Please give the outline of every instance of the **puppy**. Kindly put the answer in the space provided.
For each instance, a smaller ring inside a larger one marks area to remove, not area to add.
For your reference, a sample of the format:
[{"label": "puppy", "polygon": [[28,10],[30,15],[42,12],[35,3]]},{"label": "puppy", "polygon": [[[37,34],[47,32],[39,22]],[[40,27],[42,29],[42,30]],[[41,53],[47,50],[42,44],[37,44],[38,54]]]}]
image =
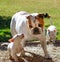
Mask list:
[{"label": "puppy", "polygon": [[47,34],[46,41],[48,42],[52,41],[54,44],[56,40],[56,35],[57,31],[55,26],[54,25],[50,25],[47,29]]},{"label": "puppy", "polygon": [[[24,45],[26,40],[33,40],[33,39],[37,39],[40,40],[41,46],[42,46],[46,58],[48,58],[51,57],[49,55],[46,47],[46,38],[45,38],[45,34],[44,34],[44,18],[46,18],[46,17],[49,18],[49,15],[48,14],[38,14],[38,13],[33,13],[33,14],[30,14],[26,12],[25,11],[17,12],[16,14],[13,15],[12,20],[11,19],[10,30],[11,30],[11,33],[13,37],[17,34],[20,34],[20,37],[22,37],[22,39],[20,38],[14,40],[14,42],[12,47],[11,54],[12,58],[17,62],[19,61],[16,54],[19,52],[19,49],[21,49],[21,47],[19,47],[21,44],[22,48],[24,48]],[[24,51],[24,49],[23,50]],[[23,53],[25,53],[23,52]],[[22,34],[23,34],[23,35]],[[20,50],[21,51],[21,50]]]},{"label": "puppy", "polygon": [[[21,41],[24,36],[23,34],[21,36],[20,34],[16,34],[15,36],[14,35],[12,39],[9,40],[11,42],[8,44],[7,49],[8,49],[9,55],[10,56],[10,59],[13,59],[11,55],[12,54],[12,49],[14,44],[14,41],[18,40],[17,41]],[[23,52],[24,52],[24,48],[22,47],[21,42],[19,42],[19,48],[16,47],[14,47],[17,50],[17,54],[16,55],[19,53],[23,55],[24,53]],[[18,44],[15,44],[15,46],[18,46]],[[19,39],[19,38],[21,38]],[[21,39],[21,40],[20,40]],[[15,52],[16,52],[16,51]],[[22,53],[23,53],[23,54]],[[20,55],[21,56],[21,55]]]}]

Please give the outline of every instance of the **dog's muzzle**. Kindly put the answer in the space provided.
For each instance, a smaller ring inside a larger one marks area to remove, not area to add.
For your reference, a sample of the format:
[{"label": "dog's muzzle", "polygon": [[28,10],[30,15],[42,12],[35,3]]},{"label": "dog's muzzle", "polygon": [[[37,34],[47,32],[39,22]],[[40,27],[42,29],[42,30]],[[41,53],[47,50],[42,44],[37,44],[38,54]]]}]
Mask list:
[{"label": "dog's muzzle", "polygon": [[40,34],[39,28],[37,27],[36,26],[33,30],[33,34],[35,35]]}]

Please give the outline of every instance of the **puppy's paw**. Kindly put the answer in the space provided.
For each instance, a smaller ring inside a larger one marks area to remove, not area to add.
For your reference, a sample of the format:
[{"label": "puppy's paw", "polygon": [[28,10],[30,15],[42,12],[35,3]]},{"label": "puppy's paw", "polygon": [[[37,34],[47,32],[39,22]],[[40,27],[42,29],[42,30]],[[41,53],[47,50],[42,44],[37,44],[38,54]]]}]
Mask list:
[{"label": "puppy's paw", "polygon": [[16,62],[20,62],[19,59],[15,59],[14,61]]},{"label": "puppy's paw", "polygon": [[14,62],[19,62],[19,59],[16,59],[12,58],[12,57],[11,55],[9,59]]}]

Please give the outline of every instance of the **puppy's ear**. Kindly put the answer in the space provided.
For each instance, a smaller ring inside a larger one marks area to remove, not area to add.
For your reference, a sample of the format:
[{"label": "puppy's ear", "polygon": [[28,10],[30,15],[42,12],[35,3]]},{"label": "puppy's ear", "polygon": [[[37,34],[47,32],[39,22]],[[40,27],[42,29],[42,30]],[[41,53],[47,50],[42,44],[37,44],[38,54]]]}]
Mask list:
[{"label": "puppy's ear", "polygon": [[49,14],[47,13],[45,14],[44,15],[45,18],[50,18]]}]

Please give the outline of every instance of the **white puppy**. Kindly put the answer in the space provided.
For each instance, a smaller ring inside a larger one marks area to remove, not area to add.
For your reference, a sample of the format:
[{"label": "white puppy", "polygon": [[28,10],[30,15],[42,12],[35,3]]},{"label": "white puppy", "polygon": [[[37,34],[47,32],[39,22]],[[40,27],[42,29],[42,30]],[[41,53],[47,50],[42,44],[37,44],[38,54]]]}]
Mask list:
[{"label": "white puppy", "polygon": [[54,25],[50,25],[47,29],[47,34],[46,41],[48,42],[52,41],[54,43],[56,40],[56,35],[57,31],[55,26]]},{"label": "white puppy", "polygon": [[[24,37],[22,33],[22,36],[20,34],[16,34],[15,36],[14,35],[12,39],[9,40],[9,41],[12,41],[10,42],[7,47],[9,53],[10,59],[13,59],[11,55],[12,55],[12,49],[13,49],[14,41],[18,40],[17,41],[21,41],[23,36]],[[20,53],[20,54],[25,54],[23,53],[24,52],[24,48],[22,47],[21,42],[19,43],[19,48],[17,48],[18,47],[18,44],[15,44],[16,47],[14,47],[17,51],[16,55]],[[19,39],[19,38],[21,38]],[[20,39],[21,39],[21,40]],[[20,49],[19,48],[20,48]],[[16,51],[15,52],[16,52]],[[21,55],[20,56],[21,56]]]},{"label": "white puppy", "polygon": [[[34,14],[36,13],[30,14],[24,11],[20,11],[22,12],[19,12],[13,15],[10,26],[12,36],[14,37],[15,35],[20,34],[20,39],[19,37],[17,38],[16,36],[16,39],[13,38],[9,40],[12,41],[14,39],[14,42],[12,47],[11,54],[12,58],[17,62],[18,62],[18,59],[16,54],[19,52],[21,52],[21,47],[23,50],[24,51],[23,47],[24,49],[24,44],[26,40],[31,40],[36,39],[40,40],[40,42],[44,52],[46,58],[49,58],[49,56],[46,46],[46,40],[44,32],[44,17],[49,17],[48,14],[37,14],[39,13]],[[19,46],[20,46],[20,47],[19,48]],[[23,53],[24,53],[24,52],[23,51]]]}]

